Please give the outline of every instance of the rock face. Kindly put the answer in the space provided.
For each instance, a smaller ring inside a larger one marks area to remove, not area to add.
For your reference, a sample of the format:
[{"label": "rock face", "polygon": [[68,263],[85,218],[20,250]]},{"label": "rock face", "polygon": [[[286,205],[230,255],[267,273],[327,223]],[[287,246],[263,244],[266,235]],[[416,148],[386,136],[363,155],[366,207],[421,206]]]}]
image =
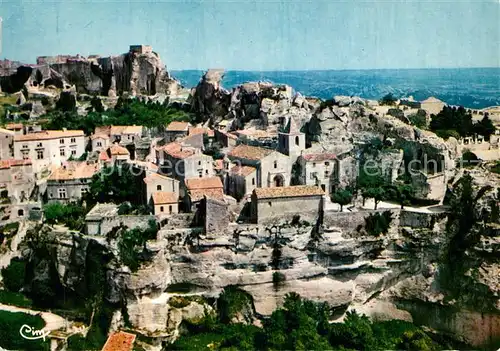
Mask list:
[{"label": "rock face", "polygon": [[74,85],[78,93],[105,95],[114,96],[126,92],[136,95],[142,95],[169,94],[177,89],[178,82],[171,78],[162,63],[158,54],[151,51],[142,52],[131,50],[130,52],[118,56],[108,57],[60,57],[56,61],[49,58],[38,60],[40,64],[32,67],[22,66],[18,68],[16,73],[2,77],[1,82],[2,90],[9,93],[19,91],[25,85],[47,87],[52,86],[62,89]]}]

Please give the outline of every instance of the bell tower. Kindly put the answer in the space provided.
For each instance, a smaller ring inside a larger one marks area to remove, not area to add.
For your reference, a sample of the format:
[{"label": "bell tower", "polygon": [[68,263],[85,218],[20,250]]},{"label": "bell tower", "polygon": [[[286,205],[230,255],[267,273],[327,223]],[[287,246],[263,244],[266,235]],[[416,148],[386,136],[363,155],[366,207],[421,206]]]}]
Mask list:
[{"label": "bell tower", "polygon": [[291,157],[294,163],[298,157],[301,153],[306,147],[305,142],[305,134],[300,131],[292,117],[289,117],[287,122],[285,126],[278,134],[278,151]]}]

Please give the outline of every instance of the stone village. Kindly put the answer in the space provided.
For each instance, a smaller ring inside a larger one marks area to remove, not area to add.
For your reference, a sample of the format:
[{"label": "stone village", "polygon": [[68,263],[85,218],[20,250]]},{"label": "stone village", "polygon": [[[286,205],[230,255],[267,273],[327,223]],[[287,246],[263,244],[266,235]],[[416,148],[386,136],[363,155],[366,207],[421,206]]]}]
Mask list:
[{"label": "stone village", "polygon": [[[214,297],[227,285],[238,285],[253,296],[256,311],[262,315],[271,314],[287,292],[298,291],[305,297],[342,306],[352,304],[369,314],[369,301],[399,278],[403,279],[421,257],[405,259],[403,240],[414,244],[423,230],[431,237],[443,231],[438,225],[447,211],[443,201],[451,185],[464,172],[456,164],[466,150],[476,154],[481,165],[471,170],[477,180],[494,187],[499,186],[483,165],[500,160],[498,129],[488,138],[482,136],[442,139],[433,132],[414,126],[409,117],[419,113],[427,123],[446,106],[435,97],[420,101],[399,99],[391,106],[355,97],[337,96],[325,101],[295,93],[291,87],[263,82],[246,83],[229,91],[221,88],[222,70],[208,70],[193,90],[184,89],[167,75],[150,46],[132,46],[122,62],[136,61],[133,69],[152,66],[151,75],[135,70],[126,85],[115,77],[105,84],[97,80],[107,78],[106,64],[119,66],[121,58],[41,57],[34,69],[43,79],[30,78],[25,82],[29,97],[46,97],[57,86],[61,99],[69,98],[83,105],[78,96],[99,95],[102,101],[115,103],[121,89],[137,100],[167,95],[170,105],[189,109],[197,118],[190,121],[177,120],[154,128],[138,125],[99,125],[90,133],[71,129],[45,130],[36,113],[23,123],[14,116],[0,130],[0,226],[16,222],[43,223],[43,208],[51,204],[82,203],[96,179],[104,179],[110,172],[121,170],[131,177],[137,206],[143,209],[141,213],[123,214],[121,204],[101,202],[87,209],[81,237],[102,244],[120,228],[146,230],[153,221],[157,227],[156,240],[150,240],[143,246],[154,258],[137,271],[122,267],[110,269],[107,283],[112,287],[108,300],[125,305],[130,325],[145,335],[171,340],[183,321],[164,301],[171,295],[167,287],[189,284]],[[410,161],[429,162],[434,169],[417,168],[411,178],[419,204],[405,204],[356,193],[343,205],[333,196],[341,190],[354,188],[363,162],[375,163],[389,184],[396,184]],[[74,231],[55,224],[52,229],[60,239],[56,244],[61,275],[72,265],[69,252],[82,250]],[[398,228],[392,229],[390,238],[373,238],[362,231],[368,217],[390,211]],[[74,65],[88,67],[83,80],[70,85],[63,77]],[[269,260],[280,240],[290,244],[283,245],[282,262],[269,270]],[[469,341],[479,344],[489,337],[478,328],[467,329]],[[277,270],[286,278],[286,283],[278,289],[273,285]],[[500,111],[491,109],[489,113],[498,128]],[[470,110],[473,118],[480,121],[486,111]],[[319,235],[324,238],[312,250],[310,238]],[[403,313],[391,305],[388,313]],[[102,69],[98,79],[90,72]],[[198,249],[190,251],[185,249],[186,243]],[[431,263],[420,269],[432,271]],[[23,104],[24,94],[15,95]]]}]

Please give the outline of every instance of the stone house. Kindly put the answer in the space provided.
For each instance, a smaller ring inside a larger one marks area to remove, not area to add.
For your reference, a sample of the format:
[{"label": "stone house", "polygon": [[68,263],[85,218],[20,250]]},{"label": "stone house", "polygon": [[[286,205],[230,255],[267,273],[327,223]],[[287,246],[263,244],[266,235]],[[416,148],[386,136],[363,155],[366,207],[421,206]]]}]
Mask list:
[{"label": "stone house", "polygon": [[9,130],[1,128],[0,129],[0,160],[12,159],[13,155],[13,144],[15,133],[14,131]]},{"label": "stone house", "polygon": [[165,138],[167,142],[171,142],[176,140],[176,139],[184,137],[188,135],[190,126],[192,125],[188,122],[174,121],[169,124],[165,130]]},{"label": "stone house", "polygon": [[11,159],[7,160],[0,160],[0,198],[9,198],[11,203],[19,203],[28,200],[35,186],[35,177],[33,172],[31,160],[20,160]]},{"label": "stone house", "polygon": [[90,138],[92,151],[99,151],[104,150],[108,148],[110,144],[110,139],[109,135],[105,134],[93,134]]},{"label": "stone house", "polygon": [[176,214],[179,212],[178,203],[178,194],[173,192],[165,191],[156,191],[152,193],[151,200],[152,206],[154,211],[154,215]]},{"label": "stone house", "polygon": [[184,201],[187,211],[195,211],[198,206],[205,196],[210,198],[219,199],[224,199],[223,185],[221,179],[218,177],[207,177],[205,178],[197,178],[185,179],[184,185],[186,189],[186,193],[184,197]]},{"label": "stone house", "polygon": [[71,157],[76,158],[80,157],[85,151],[85,141],[84,132],[80,130],[61,130],[48,130],[40,132],[23,135],[16,135],[14,138],[14,159],[31,159],[33,164],[33,169],[36,174],[41,173],[54,165],[58,166],[61,165]]},{"label": "stone house", "polygon": [[266,220],[277,217],[284,217],[292,215],[301,215],[301,217],[314,218],[318,213],[324,209],[323,191],[320,187],[303,185],[294,186],[267,188],[255,188],[252,194],[251,205],[251,215],[256,223],[260,223]]},{"label": "stone house", "polygon": [[5,129],[8,130],[9,130],[15,133],[15,135],[23,135],[24,133],[24,125],[21,123],[10,123],[5,125]]},{"label": "stone house", "polygon": [[179,142],[173,142],[161,147],[156,147],[156,156],[158,165],[160,168],[160,173],[182,181],[183,179],[198,177],[198,178],[207,177],[211,177],[214,175],[213,164],[213,159],[211,156],[205,155],[201,152],[201,149],[184,145]]},{"label": "stone house", "polygon": [[131,126],[100,126],[95,129],[93,136],[109,136],[109,143],[114,143],[116,142],[124,144],[129,144],[133,143],[141,138],[144,130],[143,126],[138,126],[135,125]]},{"label": "stone house", "polygon": [[130,161],[130,154],[127,148],[124,147],[117,144],[114,144],[106,150],[107,155],[109,158],[111,164],[114,165],[119,165]]},{"label": "stone house", "polygon": [[90,164],[86,162],[67,162],[67,163],[53,171],[47,180],[47,188],[46,193],[48,202],[60,202],[64,203],[75,202],[81,199],[86,192],[88,192],[92,177],[98,172],[100,168],[98,164]]},{"label": "stone house", "polygon": [[236,165],[231,168],[227,177],[226,178],[226,187],[225,185],[226,193],[239,200],[243,198],[246,194],[250,194],[257,186],[257,169],[252,166],[242,166]]},{"label": "stone house", "polygon": [[297,161],[298,167],[298,175],[299,184],[304,185],[314,185],[320,187],[328,197],[334,191],[338,181],[337,177],[338,173],[338,161],[335,153],[315,153],[313,154],[304,154],[300,156]]},{"label": "stone house", "polygon": [[147,176],[142,180],[145,185],[146,203],[149,203],[154,192],[164,192],[175,193],[178,199],[179,195],[179,180],[174,179],[158,173],[151,172],[147,172]]},{"label": "stone house", "polygon": [[[262,188],[273,187],[282,187],[290,184],[292,164],[290,157],[274,150],[260,147],[246,145],[240,144],[228,153],[228,158],[234,163],[239,166],[249,166],[253,167],[257,170],[256,175],[256,187]],[[237,193],[245,193],[245,189],[241,189]]]}]

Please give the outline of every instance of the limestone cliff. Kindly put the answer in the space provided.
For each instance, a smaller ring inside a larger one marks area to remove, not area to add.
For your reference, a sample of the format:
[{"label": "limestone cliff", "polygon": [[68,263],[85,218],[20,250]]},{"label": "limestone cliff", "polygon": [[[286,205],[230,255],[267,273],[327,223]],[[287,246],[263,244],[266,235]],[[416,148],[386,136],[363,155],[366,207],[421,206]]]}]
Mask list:
[{"label": "limestone cliff", "polygon": [[178,82],[170,77],[158,54],[152,51],[140,51],[132,50],[127,53],[117,56],[107,57],[91,56],[87,58],[82,56],[68,57],[60,57],[56,59],[45,58],[36,65],[18,67],[16,73],[8,73],[1,78],[2,91],[12,93],[21,90],[25,85],[35,87],[45,87],[54,86],[58,88],[66,88],[70,85],[74,85],[79,93],[113,96],[126,92],[136,95],[154,95],[159,93],[168,95],[177,89]]}]

